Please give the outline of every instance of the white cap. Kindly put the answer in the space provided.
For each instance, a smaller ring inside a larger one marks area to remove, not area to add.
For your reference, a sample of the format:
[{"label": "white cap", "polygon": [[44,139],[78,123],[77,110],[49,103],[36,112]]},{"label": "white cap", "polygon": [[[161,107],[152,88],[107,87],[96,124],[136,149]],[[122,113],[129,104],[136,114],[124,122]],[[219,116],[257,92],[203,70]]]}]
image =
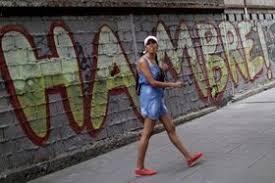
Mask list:
[{"label": "white cap", "polygon": [[149,40],[154,40],[157,44],[158,42],[158,41],[156,37],[151,35],[149,36],[147,36],[144,40],[144,46],[146,46]]}]

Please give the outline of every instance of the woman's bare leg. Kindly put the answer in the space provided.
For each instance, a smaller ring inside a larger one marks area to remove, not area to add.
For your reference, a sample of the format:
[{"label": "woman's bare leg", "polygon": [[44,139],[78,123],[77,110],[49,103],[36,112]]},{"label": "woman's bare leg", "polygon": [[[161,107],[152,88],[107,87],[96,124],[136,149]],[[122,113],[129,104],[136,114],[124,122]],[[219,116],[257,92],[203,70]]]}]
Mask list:
[{"label": "woman's bare leg", "polygon": [[172,142],[183,155],[187,161],[191,159],[192,157],[191,153],[187,150],[186,146],[181,142],[177,135],[175,127],[172,121],[171,117],[167,112],[167,114],[161,117],[160,120],[164,126],[171,142]]},{"label": "woman's bare leg", "polygon": [[144,122],[144,126],[141,138],[140,138],[138,146],[137,164],[137,168],[140,169],[144,168],[144,164],[145,156],[147,151],[148,143],[149,145],[149,140],[152,134],[153,128],[154,130],[155,122],[150,119],[146,118]]}]

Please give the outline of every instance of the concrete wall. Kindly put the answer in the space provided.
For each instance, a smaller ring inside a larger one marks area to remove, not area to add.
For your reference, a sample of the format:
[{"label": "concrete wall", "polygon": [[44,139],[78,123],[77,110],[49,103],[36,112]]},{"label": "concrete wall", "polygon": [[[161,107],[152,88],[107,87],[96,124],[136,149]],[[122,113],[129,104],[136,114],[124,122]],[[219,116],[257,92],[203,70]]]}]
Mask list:
[{"label": "concrete wall", "polygon": [[245,6],[249,8],[253,8],[257,9],[262,8],[269,9],[273,8],[274,10],[275,5],[275,1],[273,0],[224,0],[224,4],[226,7],[231,6],[239,7],[243,7]]},{"label": "concrete wall", "polygon": [[[159,40],[159,59],[170,64],[169,75],[170,80],[181,79],[185,84],[184,88],[166,90],[166,102],[174,118],[211,106],[222,105],[231,99],[235,95],[245,91],[250,90],[273,79],[275,56],[275,22],[270,13],[269,19],[260,20],[256,19],[244,21],[242,15],[206,14],[186,14],[177,12],[177,14],[119,15],[104,15],[49,17],[6,17],[0,19],[0,56],[1,74],[0,97],[0,179],[13,172],[67,155],[105,141],[115,141],[117,136],[138,129],[142,126],[135,89],[135,62],[143,49],[143,39],[150,34],[156,35]],[[48,172],[47,167],[42,170]]]},{"label": "concrete wall", "polygon": [[224,4],[227,5],[236,5],[243,6],[244,4],[244,0],[224,0]]},{"label": "concrete wall", "polygon": [[274,7],[275,6],[275,2],[272,0],[246,0],[247,4],[248,5],[252,5],[257,6],[261,5],[262,6],[273,6]]}]

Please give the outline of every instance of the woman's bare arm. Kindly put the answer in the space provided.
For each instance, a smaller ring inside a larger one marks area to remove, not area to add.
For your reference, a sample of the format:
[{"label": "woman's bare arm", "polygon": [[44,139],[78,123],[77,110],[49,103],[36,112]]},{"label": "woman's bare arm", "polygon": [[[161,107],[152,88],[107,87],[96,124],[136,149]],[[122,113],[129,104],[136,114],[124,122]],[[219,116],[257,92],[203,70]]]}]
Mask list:
[{"label": "woman's bare arm", "polygon": [[150,84],[151,85],[154,87],[162,88],[171,87],[178,87],[182,86],[182,82],[161,82],[154,79],[148,66],[148,64],[146,60],[141,57],[139,61],[138,62],[137,67],[138,65],[138,70],[142,72]]}]

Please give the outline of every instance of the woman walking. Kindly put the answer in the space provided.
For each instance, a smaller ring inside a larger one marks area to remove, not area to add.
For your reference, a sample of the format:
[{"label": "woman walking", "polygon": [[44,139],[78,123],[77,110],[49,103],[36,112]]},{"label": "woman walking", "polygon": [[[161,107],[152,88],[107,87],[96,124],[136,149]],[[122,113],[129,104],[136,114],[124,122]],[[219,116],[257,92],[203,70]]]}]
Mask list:
[{"label": "woman walking", "polygon": [[163,124],[168,135],[170,140],[181,153],[184,157],[189,167],[193,166],[199,161],[203,154],[201,152],[193,154],[190,153],[185,146],[180,140],[177,135],[174,125],[166,107],[164,103],[164,88],[169,87],[177,88],[178,87],[182,87],[182,81],[172,82],[166,82],[160,79],[161,74],[161,70],[157,62],[156,57],[158,46],[158,39],[154,36],[149,36],[144,39],[145,53],[138,61],[137,64],[137,69],[139,77],[138,81],[140,88],[140,101],[141,115],[145,118],[143,131],[139,143],[138,148],[137,163],[135,171],[135,174],[139,176],[152,175],[156,174],[157,171],[150,169],[145,168],[144,163],[146,153],[150,137],[154,128],[155,123],[158,119]]}]

